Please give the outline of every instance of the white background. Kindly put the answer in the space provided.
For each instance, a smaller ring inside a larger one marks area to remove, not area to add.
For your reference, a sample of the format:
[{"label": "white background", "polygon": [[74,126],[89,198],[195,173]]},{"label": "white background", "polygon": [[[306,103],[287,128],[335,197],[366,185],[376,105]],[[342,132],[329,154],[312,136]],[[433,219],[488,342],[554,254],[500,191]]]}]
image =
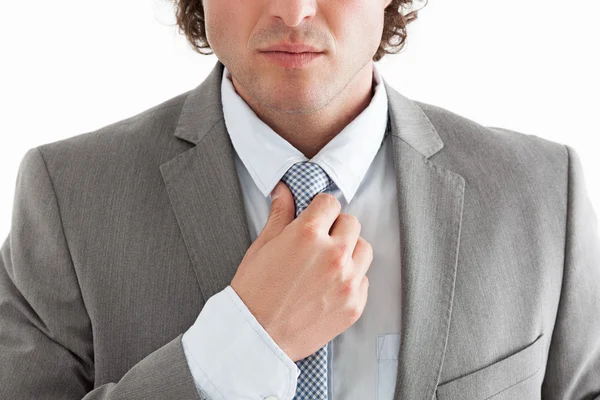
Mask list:
[{"label": "white background", "polygon": [[[419,19],[409,26],[408,44],[398,55],[387,55],[379,64],[383,75],[390,84],[407,97],[442,107],[485,125],[502,127],[538,136],[574,147],[582,159],[590,197],[596,210],[600,213],[600,171],[598,114],[600,105],[600,24],[596,24],[600,4],[595,0],[579,1],[529,0],[525,2],[474,0],[432,1],[419,13]],[[166,0],[38,1],[5,1],[0,4],[0,133],[0,244],[8,235],[18,166],[25,152],[30,148],[93,130],[133,115],[197,86],[213,68],[216,57],[195,54],[174,26],[173,12]]]}]

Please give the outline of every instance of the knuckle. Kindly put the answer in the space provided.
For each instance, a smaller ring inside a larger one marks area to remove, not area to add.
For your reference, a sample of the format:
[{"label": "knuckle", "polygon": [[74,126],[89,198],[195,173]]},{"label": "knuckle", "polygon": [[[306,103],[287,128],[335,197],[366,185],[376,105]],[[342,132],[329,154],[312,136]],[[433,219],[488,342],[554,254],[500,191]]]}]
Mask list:
[{"label": "knuckle", "polygon": [[341,204],[337,198],[333,195],[329,193],[320,193],[320,194],[328,204],[328,206],[338,209],[338,210],[341,209]]},{"label": "knuckle", "polygon": [[340,213],[336,219],[336,224],[341,224],[339,223],[346,225],[350,227],[353,227],[358,221],[354,215],[344,213]]},{"label": "knuckle", "polygon": [[348,246],[344,243],[337,243],[335,247],[331,251],[330,263],[330,267],[335,270],[338,270],[343,268],[345,264],[347,258]]},{"label": "knuckle", "polygon": [[283,217],[285,213],[284,207],[282,206],[281,202],[277,202],[272,208],[270,213],[269,220],[275,222],[279,222]]},{"label": "knuckle", "polygon": [[342,282],[340,290],[341,290],[343,297],[347,299],[352,299],[355,288],[355,283],[351,280],[347,280],[343,282]]},{"label": "knuckle", "polygon": [[338,220],[339,218],[340,222],[343,220],[345,221],[350,220],[353,216],[350,214],[344,213],[340,213],[337,218]]},{"label": "knuckle", "polygon": [[362,228],[360,222],[356,216],[352,214],[342,213],[340,213],[338,217],[339,220],[340,218],[340,222],[344,222],[352,225],[352,224],[358,227],[358,228]]},{"label": "knuckle", "polygon": [[344,214],[349,216],[347,217],[349,221],[350,222],[359,227],[361,226],[360,222],[356,216],[351,214]]},{"label": "knuckle", "polygon": [[335,273],[339,273],[343,269],[344,265],[344,258],[339,256],[335,256],[330,258],[329,263],[329,269]]},{"label": "knuckle", "polygon": [[371,244],[367,242],[365,242],[366,244],[366,250],[369,255],[369,256],[372,261],[373,257],[373,248]]},{"label": "knuckle", "polygon": [[348,314],[350,319],[353,325],[361,316],[362,314],[362,309],[356,305],[352,305],[348,310]]},{"label": "knuckle", "polygon": [[272,214],[275,214],[284,210],[285,208],[285,204],[281,204],[284,203],[280,201],[276,201],[271,203],[271,210]]},{"label": "knuckle", "polygon": [[360,222],[356,216],[352,216],[354,220],[354,223],[357,227],[359,231],[362,230],[362,226]]},{"label": "knuckle", "polygon": [[301,238],[306,241],[311,242],[315,241],[319,234],[317,225],[316,225],[315,221],[309,220],[310,221],[305,221],[302,225],[300,231]]},{"label": "knuckle", "polygon": [[346,260],[350,251],[350,244],[346,241],[337,241],[336,244],[335,248],[333,251],[333,256],[342,260]]},{"label": "knuckle", "polygon": [[342,283],[342,291],[346,297],[351,297],[353,292],[354,292],[354,283],[350,280],[348,280]]},{"label": "knuckle", "polygon": [[371,244],[363,238],[359,236],[360,243],[361,245],[364,249],[364,251],[371,255],[372,258],[373,253],[373,249]]}]

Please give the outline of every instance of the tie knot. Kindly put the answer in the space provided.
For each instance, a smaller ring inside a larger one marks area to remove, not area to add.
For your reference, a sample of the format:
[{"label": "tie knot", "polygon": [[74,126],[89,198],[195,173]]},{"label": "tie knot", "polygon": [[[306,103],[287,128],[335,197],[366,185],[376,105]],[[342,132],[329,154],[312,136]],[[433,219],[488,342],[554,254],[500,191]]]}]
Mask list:
[{"label": "tie knot", "polygon": [[294,164],[289,168],[281,179],[290,189],[294,198],[296,209],[296,218],[306,208],[317,194],[325,191],[334,189],[335,184],[324,170],[318,164],[308,161],[302,161]]}]

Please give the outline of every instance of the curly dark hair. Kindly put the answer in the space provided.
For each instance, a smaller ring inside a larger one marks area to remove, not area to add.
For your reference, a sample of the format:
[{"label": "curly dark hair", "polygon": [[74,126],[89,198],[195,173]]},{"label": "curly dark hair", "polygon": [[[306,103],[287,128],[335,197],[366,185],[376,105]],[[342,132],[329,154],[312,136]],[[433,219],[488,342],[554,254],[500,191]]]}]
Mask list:
[{"label": "curly dark hair", "polygon": [[[407,36],[406,26],[416,19],[417,19],[420,9],[411,11],[405,15],[402,11],[412,8],[414,2],[419,0],[393,0],[384,11],[384,26],[381,41],[378,49],[373,57],[373,61],[378,61],[383,58],[385,54],[395,54],[402,50],[405,44]],[[176,22],[179,32],[184,34],[191,45],[193,50],[201,54],[208,55],[213,53],[206,36],[204,11],[203,7],[202,0],[166,0],[172,4],[176,10]],[[424,0],[424,7],[428,0]],[[210,49],[204,53],[203,49]]]}]

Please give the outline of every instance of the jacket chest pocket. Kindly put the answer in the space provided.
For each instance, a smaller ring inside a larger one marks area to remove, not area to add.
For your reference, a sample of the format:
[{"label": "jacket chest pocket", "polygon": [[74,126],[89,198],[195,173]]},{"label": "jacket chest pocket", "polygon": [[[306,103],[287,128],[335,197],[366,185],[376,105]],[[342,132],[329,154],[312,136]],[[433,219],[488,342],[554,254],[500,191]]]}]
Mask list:
[{"label": "jacket chest pocket", "polygon": [[542,364],[544,339],[542,334],[538,338],[521,350],[495,363],[464,376],[445,383],[437,387],[436,396],[437,400],[459,399],[464,400],[478,400],[491,399],[495,400],[512,399],[540,399],[541,383],[533,378],[540,368]]},{"label": "jacket chest pocket", "polygon": [[[534,377],[541,367],[543,356],[543,334],[521,350],[495,363],[469,374],[438,386],[436,392],[436,400],[478,400],[491,399],[495,400],[530,399],[541,398],[541,384]],[[387,334],[377,336],[377,359],[376,400],[393,400],[398,368],[398,355],[400,347],[400,334]]]}]

